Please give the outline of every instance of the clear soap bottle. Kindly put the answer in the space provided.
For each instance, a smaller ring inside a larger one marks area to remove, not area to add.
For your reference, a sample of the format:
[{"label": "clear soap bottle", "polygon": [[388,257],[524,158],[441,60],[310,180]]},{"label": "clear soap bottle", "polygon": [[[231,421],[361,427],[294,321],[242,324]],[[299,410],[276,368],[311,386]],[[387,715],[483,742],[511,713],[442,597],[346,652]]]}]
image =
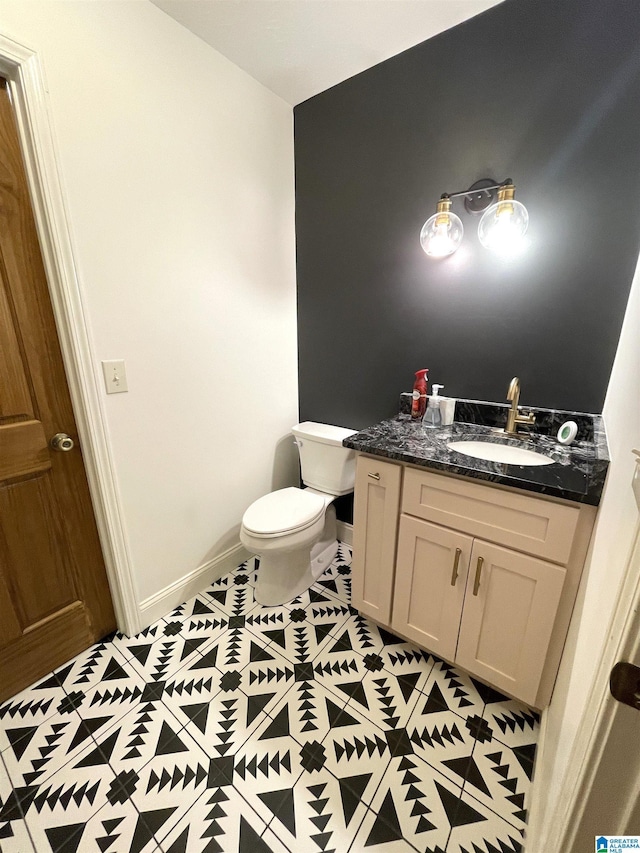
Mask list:
[{"label": "clear soap bottle", "polygon": [[432,428],[440,427],[442,424],[442,417],[440,407],[441,398],[438,395],[439,390],[445,386],[434,383],[432,386],[433,390],[433,394],[428,397],[428,405],[423,420],[423,424],[425,427]]}]

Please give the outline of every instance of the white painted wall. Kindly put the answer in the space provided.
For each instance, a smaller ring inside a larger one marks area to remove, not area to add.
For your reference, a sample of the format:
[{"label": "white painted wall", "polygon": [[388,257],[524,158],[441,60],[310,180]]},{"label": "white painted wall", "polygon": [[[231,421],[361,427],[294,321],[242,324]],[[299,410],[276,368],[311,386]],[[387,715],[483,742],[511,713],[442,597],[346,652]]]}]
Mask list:
[{"label": "white painted wall", "polygon": [[565,774],[579,725],[589,697],[600,656],[609,638],[609,626],[638,523],[638,511],[632,488],[634,464],[631,448],[640,448],[640,262],[632,286],[603,412],[607,430],[611,462],[583,579],[553,697],[548,713],[544,752],[536,771],[536,788],[538,801],[534,803],[535,830],[543,832],[535,849],[554,849],[553,839],[543,837],[552,812],[572,792],[574,780],[565,780]]},{"label": "white painted wall", "polygon": [[98,376],[101,359],[124,358],[127,366],[129,393],[104,397],[106,420],[138,599],[144,601],[236,543],[239,522],[246,506],[265,491],[293,482],[298,472],[291,442],[283,439],[297,419],[297,381],[292,108],[149,2],[52,2],[0,0],[0,32],[37,51],[43,61],[63,186]]}]

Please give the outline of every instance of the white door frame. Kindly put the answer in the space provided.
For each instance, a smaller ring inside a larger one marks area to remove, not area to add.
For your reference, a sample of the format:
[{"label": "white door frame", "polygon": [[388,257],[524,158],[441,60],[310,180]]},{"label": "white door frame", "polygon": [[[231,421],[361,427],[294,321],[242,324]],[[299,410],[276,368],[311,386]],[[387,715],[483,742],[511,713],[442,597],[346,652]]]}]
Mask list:
[{"label": "white door frame", "polygon": [[[590,791],[597,783],[596,778],[614,723],[616,711],[620,707],[610,695],[609,680],[611,669],[618,660],[637,660],[640,618],[640,524],[636,529],[629,558],[608,634],[611,641],[604,646],[587,706],[578,730],[562,790],[569,793],[564,804],[561,796],[552,818],[551,832],[559,831],[557,835],[548,835],[561,840],[560,850],[572,851],[589,798]],[[621,814],[635,803],[624,800],[633,796],[633,791],[620,791]]]},{"label": "white door frame", "polygon": [[140,631],[141,619],[107,432],[102,399],[94,366],[94,357],[72,247],[71,234],[62,191],[52,130],[48,112],[47,91],[39,58],[34,51],[0,33],[0,74],[8,80],[16,116],[36,224],[55,318],[96,519],[118,626],[121,631],[130,636]]},{"label": "white door frame", "polygon": [[[609,693],[609,675],[614,664],[619,660],[637,659],[640,640],[640,522],[636,528],[627,564],[607,634],[608,642],[603,646],[587,704],[581,720],[570,756],[560,794],[544,826],[538,814],[536,824],[527,835],[536,848],[526,852],[535,853],[539,849],[574,850],[582,819],[589,801],[589,792],[597,783],[598,770],[614,723],[616,705]],[[634,807],[636,803],[635,792],[627,791],[622,793],[621,800],[626,795],[628,802],[622,805],[621,813]],[[640,477],[638,469],[635,476]]]}]

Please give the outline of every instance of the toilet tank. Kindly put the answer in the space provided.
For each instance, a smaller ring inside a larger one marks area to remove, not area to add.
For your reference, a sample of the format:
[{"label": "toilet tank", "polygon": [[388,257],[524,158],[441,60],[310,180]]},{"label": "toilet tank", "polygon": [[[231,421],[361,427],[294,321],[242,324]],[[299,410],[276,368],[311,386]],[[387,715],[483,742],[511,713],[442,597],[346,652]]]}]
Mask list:
[{"label": "toilet tank", "polygon": [[353,491],[355,480],[355,451],[342,447],[342,440],[357,431],[315,422],[302,422],[292,428],[299,451],[303,483],[310,487],[332,495],[344,495]]}]

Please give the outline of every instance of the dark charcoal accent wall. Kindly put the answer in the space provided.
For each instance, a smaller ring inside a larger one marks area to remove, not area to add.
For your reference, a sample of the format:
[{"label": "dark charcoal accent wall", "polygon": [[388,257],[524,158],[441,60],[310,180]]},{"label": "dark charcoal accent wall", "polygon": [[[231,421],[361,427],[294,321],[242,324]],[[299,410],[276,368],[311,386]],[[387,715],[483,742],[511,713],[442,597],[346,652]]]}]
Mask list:
[{"label": "dark charcoal accent wall", "polygon": [[[295,110],[300,395],[301,417],[359,429],[396,413],[399,392],[411,389],[415,369],[429,367],[431,381],[445,383],[445,395],[502,402],[512,375],[522,378],[522,404],[597,413],[601,411],[640,244],[640,9],[635,0],[508,0],[500,5],[299,105]],[[484,176],[513,179],[530,215],[530,250],[517,261],[502,262],[477,243],[477,221],[453,203],[466,228],[463,248],[448,260],[433,261],[422,252],[418,232],[442,192],[462,190]]]}]

